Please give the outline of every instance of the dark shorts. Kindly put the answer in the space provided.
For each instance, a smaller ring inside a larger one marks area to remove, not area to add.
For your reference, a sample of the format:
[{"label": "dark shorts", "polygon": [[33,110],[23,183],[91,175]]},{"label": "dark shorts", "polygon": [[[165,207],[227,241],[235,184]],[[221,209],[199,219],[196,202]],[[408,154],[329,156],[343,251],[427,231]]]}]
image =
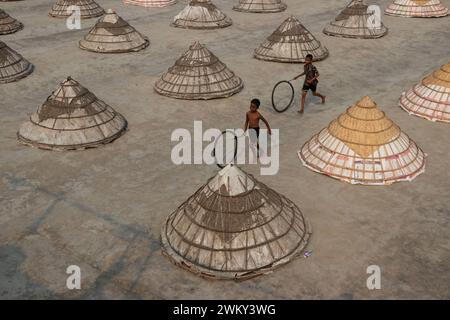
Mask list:
[{"label": "dark shorts", "polygon": [[317,82],[312,82],[314,83],[309,84],[305,82],[303,86],[303,91],[306,92],[309,90],[313,91],[311,92],[316,92],[317,88]]},{"label": "dark shorts", "polygon": [[259,136],[260,128],[258,127],[254,128],[249,128],[250,130],[254,130],[256,133],[256,137],[259,138]]},{"label": "dark shorts", "polygon": [[[260,128],[258,127],[254,128],[249,128],[249,130],[253,130],[256,134],[256,141],[251,141],[254,143],[256,143],[258,152],[258,158],[259,156],[259,138]],[[250,139],[252,139],[252,135],[250,135]],[[254,136],[253,137],[254,139]]]}]

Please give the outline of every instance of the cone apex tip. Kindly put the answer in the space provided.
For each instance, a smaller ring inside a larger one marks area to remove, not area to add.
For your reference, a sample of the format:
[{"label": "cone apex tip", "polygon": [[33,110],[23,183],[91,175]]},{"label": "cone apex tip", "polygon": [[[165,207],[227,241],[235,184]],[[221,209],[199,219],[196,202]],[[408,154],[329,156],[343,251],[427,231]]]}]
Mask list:
[{"label": "cone apex tip", "polygon": [[362,107],[372,107],[376,105],[375,101],[370,97],[366,95],[356,104]]}]

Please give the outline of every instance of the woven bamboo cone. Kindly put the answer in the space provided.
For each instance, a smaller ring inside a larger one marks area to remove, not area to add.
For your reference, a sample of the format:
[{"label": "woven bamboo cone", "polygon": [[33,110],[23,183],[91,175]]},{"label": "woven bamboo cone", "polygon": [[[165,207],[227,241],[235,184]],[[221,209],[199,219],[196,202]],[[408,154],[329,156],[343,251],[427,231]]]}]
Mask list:
[{"label": "woven bamboo cone", "polygon": [[62,151],[63,150],[79,150],[96,147],[112,142],[126,131],[127,123],[124,117],[70,77],[59,85],[57,89],[50,95],[44,103],[20,128],[17,134],[19,141],[23,144],[43,149]]},{"label": "woven bamboo cone", "polygon": [[239,3],[233,7],[233,10],[242,12],[257,13],[271,13],[280,12],[286,10],[287,6],[279,0],[239,0]]},{"label": "woven bamboo cone", "polygon": [[84,50],[101,53],[122,53],[139,51],[146,48],[149,44],[149,40],[137,31],[111,9],[108,9],[103,17],[101,17],[95,25],[83,39],[79,43],[79,47]]},{"label": "woven bamboo cone", "polygon": [[421,82],[402,94],[399,103],[400,107],[410,114],[424,118],[431,121],[438,121],[450,123],[450,60],[449,62],[422,80]]},{"label": "woven bamboo cone", "polygon": [[163,253],[175,264],[200,276],[213,279],[243,280],[267,273],[289,262],[303,252],[311,235],[311,227],[298,207],[290,200],[258,181],[253,177],[234,165],[228,165],[212,178],[174,212],[168,218],[163,226],[161,236]]},{"label": "woven bamboo cone", "polygon": [[232,25],[232,20],[221,11],[209,0],[191,0],[187,6],[175,17],[172,26],[191,29],[211,29],[224,28]]},{"label": "woven bamboo cone", "polygon": [[326,58],[329,54],[328,50],[303,26],[299,20],[292,16],[284,21],[254,52],[254,57],[261,60],[292,63],[299,63],[304,62],[307,55],[312,53],[314,61],[322,60]]},{"label": "woven bamboo cone", "polygon": [[382,37],[387,34],[388,30],[381,21],[380,26],[376,28],[368,23],[373,14],[368,13],[368,5],[361,0],[352,0],[346,8],[330,23],[324,28],[323,32],[328,35],[349,38],[373,39]]},{"label": "woven bamboo cone", "polygon": [[442,17],[447,16],[450,10],[442,4],[440,0],[394,0],[394,2],[385,9],[385,14],[394,16],[403,17],[415,17],[419,18]]},{"label": "woven bamboo cone", "polygon": [[327,127],[307,141],[298,153],[300,159],[304,166],[312,170],[352,184],[377,185],[386,185],[401,181],[411,181],[423,172],[425,168],[425,153],[380,110],[372,99],[366,96],[355,105],[350,107]]},{"label": "woven bamboo cone", "polygon": [[72,15],[73,13],[72,11],[67,9],[71,6],[78,6],[80,9],[80,19],[86,19],[98,17],[104,14],[104,10],[93,0],[57,0],[50,11],[49,15],[56,18],[66,18]]},{"label": "woven bamboo cone", "polygon": [[124,0],[123,3],[133,5],[147,7],[154,7],[158,8],[165,7],[172,5],[173,5],[178,2],[175,0]]},{"label": "woven bamboo cone", "polygon": [[14,50],[7,46],[4,42],[0,41],[0,83],[7,83],[17,81],[27,76],[32,73],[34,68],[32,64],[25,59],[18,53]]},{"label": "woven bamboo cone", "polygon": [[11,34],[23,29],[23,24],[10,16],[4,10],[0,9],[0,35]]},{"label": "woven bamboo cone", "polygon": [[196,41],[189,48],[161,78],[155,84],[154,88],[156,92],[162,95],[174,98],[183,99],[192,99],[203,100],[228,97],[242,90],[243,86],[242,80],[237,76],[211,52],[204,46]]}]

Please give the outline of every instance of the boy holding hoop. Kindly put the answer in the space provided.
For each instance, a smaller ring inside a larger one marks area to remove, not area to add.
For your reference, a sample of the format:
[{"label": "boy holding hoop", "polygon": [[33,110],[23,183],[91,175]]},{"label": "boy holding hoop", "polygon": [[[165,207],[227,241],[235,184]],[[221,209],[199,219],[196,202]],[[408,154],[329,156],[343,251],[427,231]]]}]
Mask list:
[{"label": "boy holding hoop", "polygon": [[294,81],[305,74],[305,81],[302,90],[301,104],[300,108],[299,113],[304,113],[304,106],[306,97],[309,90],[311,90],[314,96],[319,96],[322,100],[322,104],[325,103],[326,96],[322,95],[317,92],[317,88],[319,73],[316,67],[312,64],[313,56],[310,54],[308,54],[305,59],[304,68],[304,72],[293,78]]}]

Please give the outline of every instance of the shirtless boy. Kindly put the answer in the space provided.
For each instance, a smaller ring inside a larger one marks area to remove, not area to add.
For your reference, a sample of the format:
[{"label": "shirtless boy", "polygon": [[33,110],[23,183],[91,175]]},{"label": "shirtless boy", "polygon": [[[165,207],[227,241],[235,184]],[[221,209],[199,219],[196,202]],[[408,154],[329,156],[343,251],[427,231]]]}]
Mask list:
[{"label": "shirtless boy", "polygon": [[[250,130],[254,130],[256,134],[257,140],[259,137],[259,133],[260,129],[259,122],[260,120],[263,121],[266,126],[268,130],[268,133],[271,134],[271,129],[269,124],[265,118],[260,114],[258,110],[260,105],[260,100],[258,99],[253,99],[252,101],[251,99],[250,109],[251,110],[246,113],[246,118],[244,130],[245,132],[248,128]],[[258,147],[259,149],[259,144]]]}]

